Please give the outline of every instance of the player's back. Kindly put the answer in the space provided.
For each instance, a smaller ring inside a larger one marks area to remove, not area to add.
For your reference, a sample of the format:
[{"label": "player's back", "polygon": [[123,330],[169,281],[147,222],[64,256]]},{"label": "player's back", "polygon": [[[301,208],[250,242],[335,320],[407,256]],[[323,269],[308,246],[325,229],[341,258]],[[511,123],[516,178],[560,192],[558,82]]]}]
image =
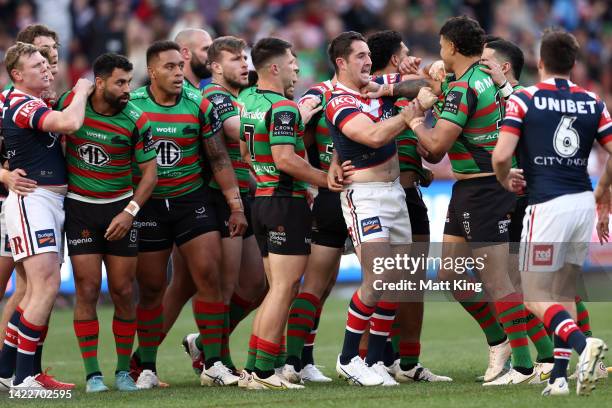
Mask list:
[{"label": "player's back", "polygon": [[298,101],[299,105],[310,99],[315,99],[321,102],[322,110],[313,116],[308,126],[314,127],[314,142],[308,151],[308,158],[312,166],[328,172],[330,166],[333,150],[333,142],[324,113],[325,107],[333,89],[333,85],[331,80],[326,80],[310,87]]},{"label": "player's back", "polygon": [[530,204],[537,204],[563,195],[579,193],[592,190],[587,168],[589,155],[595,140],[605,143],[604,139],[612,137],[609,115],[603,102],[593,93],[585,90],[565,79],[556,78],[547,80],[522,90],[513,95],[508,102],[504,129],[516,134],[520,137],[518,150],[521,166],[524,169]]}]

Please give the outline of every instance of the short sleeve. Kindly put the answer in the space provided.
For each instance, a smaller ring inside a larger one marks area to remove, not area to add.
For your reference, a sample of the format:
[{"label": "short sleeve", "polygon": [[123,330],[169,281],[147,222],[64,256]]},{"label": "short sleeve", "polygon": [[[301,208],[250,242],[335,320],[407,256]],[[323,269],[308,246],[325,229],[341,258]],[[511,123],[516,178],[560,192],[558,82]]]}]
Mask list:
[{"label": "short sleeve", "polygon": [[219,132],[222,126],[222,121],[221,121],[217,112],[213,107],[212,103],[206,98],[202,98],[200,105],[200,112],[199,112],[201,127],[201,133],[203,140],[212,137],[215,133]]},{"label": "short sleeve", "polygon": [[445,97],[440,115],[440,119],[445,119],[463,128],[467,124],[470,114],[468,95],[470,90],[467,86],[461,85],[452,85],[451,83]]},{"label": "short sleeve", "polygon": [[602,105],[602,109],[601,113],[596,137],[599,142],[602,146],[612,141],[612,119],[608,110],[604,102],[600,102]]},{"label": "short sleeve", "polygon": [[136,123],[134,130],[134,137],[135,141],[134,146],[134,156],[138,164],[139,163],[143,163],[152,160],[156,158],[156,152],[152,135],[151,126],[146,114],[142,114]]},{"label": "short sleeve", "polygon": [[30,99],[22,103],[16,110],[13,117],[13,122],[19,127],[25,129],[29,129],[42,130],[42,125],[46,116],[52,111],[42,100],[34,99]]},{"label": "short sleeve", "polygon": [[523,120],[527,111],[527,107],[524,100],[522,98],[521,93],[515,93],[509,97],[505,105],[505,115],[499,132],[508,132],[520,137],[522,132]]},{"label": "short sleeve", "polygon": [[300,128],[300,119],[299,112],[295,103],[290,101],[280,101],[272,105],[270,121],[269,135],[270,145],[277,145],[288,144],[295,145],[297,140],[298,135]]},{"label": "short sleeve", "polygon": [[213,107],[216,111],[220,121],[223,122],[226,120],[239,114],[236,104],[233,101],[230,95],[224,92],[215,92],[205,96],[211,103]]},{"label": "short sleeve", "polygon": [[353,118],[357,115],[361,113],[359,101],[352,95],[343,94],[341,95],[333,96],[330,100],[325,109],[326,119],[341,131],[344,126]]}]

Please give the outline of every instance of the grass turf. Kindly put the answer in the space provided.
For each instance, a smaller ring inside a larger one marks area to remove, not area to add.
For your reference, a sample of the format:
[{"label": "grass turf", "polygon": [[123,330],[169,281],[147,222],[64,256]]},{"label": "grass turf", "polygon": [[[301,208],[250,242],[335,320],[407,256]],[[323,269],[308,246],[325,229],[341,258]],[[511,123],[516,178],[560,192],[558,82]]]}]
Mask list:
[{"label": "grass turf", "polygon": [[[111,331],[112,308],[99,307],[100,333],[99,360],[111,392],[93,395],[84,393],[84,371],[72,325],[72,312],[68,310],[54,311],[49,335],[45,345],[43,367],[53,367],[52,373],[62,380],[75,382],[79,385],[71,400],[10,400],[7,395],[0,395],[0,405],[71,406],[98,407],[139,407],[264,406],[282,406],[299,407],[330,406],[369,407],[375,406],[459,407],[562,407],[575,405],[599,407],[612,406],[612,387],[604,380],[600,380],[597,388],[589,398],[575,396],[575,382],[570,383],[572,395],[565,398],[544,398],[539,395],[543,386],[518,386],[486,389],[474,379],[483,373],[487,364],[487,350],[484,337],[477,326],[457,304],[442,302],[427,302],[422,342],[421,362],[435,372],[453,377],[454,383],[412,383],[390,388],[360,388],[349,386],[335,376],[335,361],[342,342],[348,300],[334,297],[326,305],[316,341],[315,356],[317,364],[323,365],[322,371],[335,379],[331,384],[307,385],[306,390],[277,392],[267,391],[248,391],[236,388],[217,388],[201,387],[180,344],[183,336],[195,328],[190,307],[186,307],[159,351],[157,364],[161,380],[170,383],[170,388],[128,393],[113,391],[115,359],[114,343]],[[612,344],[612,317],[610,303],[590,303],[591,325],[596,336]],[[240,324],[232,339],[233,361],[240,366],[244,363],[251,319]],[[570,365],[570,372],[575,366],[575,357]]]}]

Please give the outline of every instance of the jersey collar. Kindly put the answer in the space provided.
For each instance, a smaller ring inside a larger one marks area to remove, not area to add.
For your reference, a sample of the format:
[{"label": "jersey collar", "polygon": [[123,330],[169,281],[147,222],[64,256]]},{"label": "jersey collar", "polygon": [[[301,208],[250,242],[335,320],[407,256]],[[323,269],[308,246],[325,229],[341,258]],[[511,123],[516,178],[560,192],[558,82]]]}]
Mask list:
[{"label": "jersey collar", "polygon": [[361,94],[357,91],[351,89],[344,85],[338,81],[337,80],[335,90],[341,90],[344,92],[349,93],[355,96],[361,96]]},{"label": "jersey collar", "polygon": [[567,82],[570,87],[575,86],[577,85],[571,81],[571,80],[559,78],[552,77],[541,82],[545,84],[556,85],[556,81],[557,79],[565,81],[567,81]]}]

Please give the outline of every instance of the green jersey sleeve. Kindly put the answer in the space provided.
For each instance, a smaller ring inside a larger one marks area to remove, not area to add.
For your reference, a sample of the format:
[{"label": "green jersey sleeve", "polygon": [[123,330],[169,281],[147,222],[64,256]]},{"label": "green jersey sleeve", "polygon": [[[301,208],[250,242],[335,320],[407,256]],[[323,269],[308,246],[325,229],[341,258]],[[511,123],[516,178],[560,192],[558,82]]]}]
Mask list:
[{"label": "green jersey sleeve", "polygon": [[440,119],[445,119],[461,127],[465,127],[476,105],[476,96],[473,90],[467,86],[467,83],[450,83],[447,91],[440,116]]},{"label": "green jersey sleeve", "polygon": [[151,125],[146,114],[143,113],[137,121],[133,131],[133,147],[134,157],[137,163],[143,163],[151,160],[156,159],[156,152],[152,135]]},{"label": "green jersey sleeve", "polygon": [[214,109],[213,104],[206,98],[202,98],[199,107],[199,115],[201,126],[201,135],[203,139],[208,139],[221,130],[222,124],[216,109]]},{"label": "green jersey sleeve", "polygon": [[272,104],[269,131],[269,135],[270,145],[275,145],[290,144],[295,146],[299,132],[301,119],[300,117],[298,108],[294,101],[282,100]]},{"label": "green jersey sleeve", "polygon": [[212,103],[214,109],[216,110],[220,121],[223,122],[228,119],[232,117],[237,116],[239,112],[237,106],[232,97],[229,93],[220,90],[216,90],[204,96]]}]

